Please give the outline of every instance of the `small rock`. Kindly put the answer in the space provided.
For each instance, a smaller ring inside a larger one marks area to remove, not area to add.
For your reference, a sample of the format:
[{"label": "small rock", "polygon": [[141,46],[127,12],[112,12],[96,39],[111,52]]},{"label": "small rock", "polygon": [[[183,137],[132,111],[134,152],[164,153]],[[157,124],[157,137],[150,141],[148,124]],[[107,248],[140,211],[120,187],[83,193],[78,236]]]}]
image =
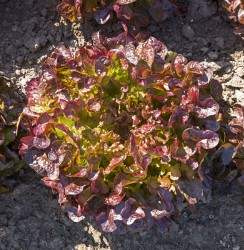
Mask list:
[{"label": "small rock", "polygon": [[219,48],[224,49],[225,47],[225,42],[223,38],[221,37],[219,37],[215,39],[216,44]]},{"label": "small rock", "polygon": [[41,45],[38,40],[32,40],[31,38],[27,40],[26,40],[24,44],[27,49],[31,52],[33,53],[37,52],[41,49]]},{"label": "small rock", "polygon": [[239,102],[243,102],[244,100],[244,95],[243,91],[237,90],[235,90],[235,96],[238,101]]},{"label": "small rock", "polygon": [[206,53],[210,50],[209,49],[208,47],[204,47],[200,49],[201,52]]},{"label": "small rock", "polygon": [[62,33],[60,32],[58,32],[55,37],[55,41],[58,42],[60,42],[62,39]]},{"label": "small rock", "polygon": [[232,69],[232,67],[231,66],[227,66],[225,70],[224,69],[224,73],[228,74],[231,73]]},{"label": "small rock", "polygon": [[184,25],[182,28],[182,35],[188,39],[188,40],[192,41],[194,39],[195,33],[193,29],[188,25]]},{"label": "small rock", "polygon": [[225,246],[225,242],[221,240],[220,241],[220,245],[224,247]]},{"label": "small rock", "polygon": [[43,35],[35,39],[31,38],[33,37],[29,37],[25,40],[24,44],[27,49],[29,49],[29,51],[33,53],[38,52],[41,48],[45,46],[47,42],[47,40],[46,36],[43,36]]},{"label": "small rock", "polygon": [[21,72],[18,68],[15,72],[16,75],[19,76],[21,75]]},{"label": "small rock", "polygon": [[208,53],[208,57],[212,60],[217,60],[218,58],[218,53],[216,52],[211,51]]},{"label": "small rock", "polygon": [[12,46],[8,46],[5,50],[5,53],[8,55],[12,55],[13,53],[13,47]]},{"label": "small rock", "polygon": [[23,56],[19,56],[16,58],[16,62],[20,64],[22,64],[24,61],[24,57]]},{"label": "small rock", "polygon": [[222,68],[221,67],[218,63],[217,61],[217,63],[213,62],[210,62],[209,64],[214,72],[218,71]]},{"label": "small rock", "polygon": [[46,45],[47,41],[47,37],[43,35],[41,35],[41,36],[36,39],[39,41],[39,42],[42,48],[43,47]]},{"label": "small rock", "polygon": [[238,67],[235,71],[238,76],[240,77],[244,77],[244,67]]},{"label": "small rock", "polygon": [[42,11],[41,9],[41,14],[44,18],[45,16],[46,18],[48,11],[47,9],[43,9]]},{"label": "small rock", "polygon": [[236,246],[232,248],[234,249],[232,250],[240,250],[240,246]]},{"label": "small rock", "polygon": [[51,34],[49,33],[47,37],[48,41],[51,41],[49,42],[54,43],[55,40]]}]

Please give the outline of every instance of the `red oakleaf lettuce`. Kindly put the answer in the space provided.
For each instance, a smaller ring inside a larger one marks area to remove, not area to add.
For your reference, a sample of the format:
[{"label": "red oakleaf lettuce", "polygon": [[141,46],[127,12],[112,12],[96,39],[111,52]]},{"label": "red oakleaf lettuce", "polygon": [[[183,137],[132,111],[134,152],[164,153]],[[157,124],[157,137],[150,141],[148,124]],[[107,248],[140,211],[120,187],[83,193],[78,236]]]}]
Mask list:
[{"label": "red oakleaf lettuce", "polygon": [[57,7],[58,12],[65,18],[71,21],[75,21],[80,19],[87,15],[87,13],[95,12],[94,17],[96,21],[100,24],[104,24],[115,15],[116,15],[119,20],[129,23],[137,27],[146,27],[149,22],[148,18],[144,15],[135,11],[141,8],[141,12],[147,12],[157,21],[162,21],[179,11],[183,11],[183,6],[180,2],[171,0],[126,0],[115,0],[111,1],[105,0],[63,0]]},{"label": "red oakleaf lettuce", "polygon": [[10,79],[0,75],[0,85],[1,89],[0,98],[0,194],[9,191],[9,186],[7,182],[5,177],[10,176],[17,172],[24,164],[24,161],[20,159],[19,155],[16,153],[16,149],[14,143],[17,138],[17,132],[19,131],[18,127],[19,123],[19,117],[22,110],[22,105],[15,99],[19,98],[17,91],[14,90],[14,86]]},{"label": "red oakleaf lettuce", "polygon": [[[194,204],[199,200],[206,201],[205,193],[212,189],[216,159],[220,159],[221,165],[227,166],[233,158],[233,146],[222,146],[219,104],[210,94],[217,85],[210,85],[211,69],[205,63],[189,62],[182,56],[174,54],[169,56],[166,45],[152,37],[144,41],[141,34],[134,36],[125,29],[124,33],[113,38],[103,40],[100,32],[93,35],[94,45],[84,45],[77,51],[72,53],[63,47],[56,48],[49,58],[45,61],[38,77],[29,82],[26,90],[28,103],[23,115],[28,136],[22,138],[19,152],[33,169],[44,176],[44,182],[59,194],[59,203],[74,221],[79,221],[88,216],[95,216],[99,227],[107,232],[125,233],[157,225],[160,231],[164,231],[170,229],[170,216],[179,214],[182,201]],[[239,120],[232,120],[229,129],[234,141],[240,131]],[[239,151],[235,155],[241,157]]]}]

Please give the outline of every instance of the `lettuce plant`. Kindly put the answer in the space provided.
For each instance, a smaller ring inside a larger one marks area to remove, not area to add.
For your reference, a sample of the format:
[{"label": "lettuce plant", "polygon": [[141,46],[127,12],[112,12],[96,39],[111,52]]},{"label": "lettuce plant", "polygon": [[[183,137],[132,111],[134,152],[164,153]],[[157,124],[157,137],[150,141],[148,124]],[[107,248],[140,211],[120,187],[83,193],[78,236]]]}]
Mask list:
[{"label": "lettuce plant", "polygon": [[229,15],[230,19],[238,23],[240,23],[235,27],[234,32],[238,34],[244,35],[244,1],[242,0],[224,0],[223,3],[224,8],[227,10]]},{"label": "lettuce plant", "polygon": [[116,37],[103,40],[99,32],[93,35],[93,46],[86,45],[73,53],[64,47],[58,47],[44,63],[38,77],[31,80],[26,87],[28,103],[23,112],[23,124],[28,131],[29,135],[21,139],[19,151],[26,161],[35,171],[43,176],[43,182],[59,195],[58,202],[74,221],[80,221],[85,217],[94,216],[102,231],[123,233],[156,225],[162,232],[170,228],[170,217],[178,215],[187,202],[192,205],[199,201],[206,201],[208,192],[211,188],[215,177],[215,163],[218,158],[223,159],[217,173],[223,172],[232,159],[234,153],[233,146],[223,143],[221,126],[223,121],[218,102],[221,92],[221,87],[216,81],[210,82],[212,71],[207,64],[187,60],[183,55],[170,52],[163,43],[151,37],[144,42],[142,33],[135,37],[126,31]]},{"label": "lettuce plant", "polygon": [[11,81],[3,76],[0,76],[0,84],[1,88],[0,99],[0,194],[8,191],[8,187],[5,183],[4,177],[10,176],[19,170],[23,165],[24,161],[20,159],[18,155],[13,149],[13,143],[16,138],[17,123],[19,116],[22,111],[20,104],[16,101],[17,97],[16,94],[11,86]]},{"label": "lettuce plant", "polygon": [[238,180],[241,185],[244,185],[244,107],[240,105],[236,104],[233,109],[232,118],[230,121],[226,126],[226,140],[234,146],[234,159],[233,161],[237,168],[238,169],[230,170],[228,177],[229,181],[231,181],[236,177],[238,176]]},{"label": "lettuce plant", "polygon": [[137,26],[143,27],[148,25],[149,20],[143,15],[138,13],[134,10],[141,9],[143,13],[149,11],[149,14],[157,21],[163,21],[177,11],[183,9],[182,5],[180,5],[177,1],[173,0],[139,0],[141,1],[133,0],[115,0],[111,1],[105,0],[62,0],[62,3],[58,5],[57,9],[61,15],[71,21],[74,21],[78,19],[83,17],[87,13],[95,12],[94,16],[96,20],[99,24],[103,24],[107,22],[115,13],[119,19]]}]

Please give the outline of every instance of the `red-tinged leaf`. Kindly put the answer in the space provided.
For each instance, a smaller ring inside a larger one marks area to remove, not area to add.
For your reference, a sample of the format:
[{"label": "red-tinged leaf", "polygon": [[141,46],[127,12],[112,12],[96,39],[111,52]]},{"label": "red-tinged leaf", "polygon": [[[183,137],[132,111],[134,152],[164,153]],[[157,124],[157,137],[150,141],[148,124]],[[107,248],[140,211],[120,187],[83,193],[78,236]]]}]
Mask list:
[{"label": "red-tinged leaf", "polygon": [[133,11],[127,6],[123,6],[116,4],[113,7],[114,11],[116,12],[117,16],[119,19],[124,18],[130,20],[133,15]]},{"label": "red-tinged leaf", "polygon": [[173,68],[176,72],[178,76],[179,75],[180,76],[183,71],[186,64],[187,64],[187,60],[183,55],[179,54],[175,57],[175,58],[173,62],[172,63]]},{"label": "red-tinged leaf", "polygon": [[190,102],[194,104],[198,104],[199,100],[199,87],[195,86],[193,86],[189,88],[187,94],[187,98]]},{"label": "red-tinged leaf", "polygon": [[105,212],[103,212],[99,213],[96,217],[96,221],[99,226],[103,223],[106,222],[107,218],[107,216]]},{"label": "red-tinged leaf", "polygon": [[55,148],[51,147],[53,148],[50,148],[50,150],[47,155],[49,160],[54,161],[56,161],[58,158],[58,153],[57,153]]},{"label": "red-tinged leaf", "polygon": [[97,49],[106,51],[106,49],[103,44],[101,32],[99,31],[94,33],[93,32],[92,38],[93,44]]},{"label": "red-tinged leaf", "polygon": [[91,187],[87,187],[87,188],[83,190],[79,195],[78,193],[77,199],[79,204],[82,204],[80,205],[85,206],[89,200],[91,200],[94,195],[92,191]]},{"label": "red-tinged leaf", "polygon": [[101,177],[97,177],[99,178],[94,181],[93,182],[95,187],[98,191],[99,193],[103,194],[107,194],[110,190],[110,189],[103,179]]},{"label": "red-tinged leaf", "polygon": [[203,73],[203,69],[202,65],[198,62],[194,61],[190,61],[184,68],[184,71],[188,74],[195,74],[195,75],[200,77]]},{"label": "red-tinged leaf", "polygon": [[219,137],[217,133],[212,131],[206,130],[199,130],[191,128],[185,129],[182,135],[182,139],[185,141],[191,140],[197,142],[197,145],[204,148],[205,149],[211,149],[217,146],[219,142]]},{"label": "red-tinged leaf", "polygon": [[43,178],[42,180],[45,184],[46,185],[52,188],[53,189],[57,189],[57,185],[58,185],[57,181],[51,180],[47,178]]},{"label": "red-tinged leaf", "polygon": [[145,213],[143,209],[140,207],[138,207],[132,215],[128,218],[127,219],[123,219],[123,222],[127,224],[128,225],[129,225],[133,224],[136,220],[141,219],[143,219],[145,217]]},{"label": "red-tinged leaf", "polygon": [[193,110],[197,115],[200,118],[205,118],[213,115],[217,115],[217,114],[219,111],[219,106],[217,102],[212,98],[207,98],[199,102],[199,106],[194,107]]},{"label": "red-tinged leaf", "polygon": [[65,195],[76,195],[81,193],[88,184],[88,183],[83,184],[85,185],[77,185],[74,183],[73,183],[69,184],[69,185],[65,187]]},{"label": "red-tinged leaf", "polygon": [[61,183],[57,183],[57,187],[58,195],[59,193],[58,203],[62,204],[67,202],[65,195],[65,193],[63,185]]},{"label": "red-tinged leaf", "polygon": [[204,122],[205,129],[213,131],[218,131],[220,128],[220,123],[218,122],[214,119],[207,118],[209,119],[205,119]]},{"label": "red-tinged leaf", "polygon": [[[183,87],[182,83],[179,79],[175,78],[172,76],[169,75],[165,78],[163,79],[166,81],[168,81],[168,88],[171,90],[176,90],[177,88],[181,88]],[[166,87],[166,85],[163,86]]]},{"label": "red-tinged leaf", "polygon": [[67,134],[70,134],[70,128],[67,126],[63,124],[57,124],[54,126]]},{"label": "red-tinged leaf", "polygon": [[65,212],[68,212],[68,215],[71,220],[75,222],[79,222],[85,218],[86,217],[82,215],[83,213],[84,208],[79,204],[75,207],[69,204],[66,204],[62,207]]},{"label": "red-tinged leaf", "polygon": [[244,106],[239,104],[235,104],[233,108],[233,112],[232,115],[236,117],[238,120],[239,121],[240,119],[240,121],[244,120]]},{"label": "red-tinged leaf", "polygon": [[138,129],[138,133],[139,131],[140,133],[145,135],[151,132],[155,129],[155,125],[150,124],[146,124],[142,126]]},{"label": "red-tinged leaf", "polygon": [[108,197],[107,196],[104,200],[105,204],[112,206],[116,206],[117,205],[121,202],[125,195],[126,194],[118,195],[120,194],[116,194],[112,195]]},{"label": "red-tinged leaf", "polygon": [[186,164],[190,169],[194,170],[198,168],[199,166],[198,161],[197,161],[192,158],[191,158],[187,160],[186,159]]},{"label": "red-tinged leaf", "polygon": [[28,136],[21,138],[20,141],[21,142],[27,145],[28,146],[32,146],[33,144],[34,137],[32,136]]},{"label": "red-tinged leaf", "polygon": [[189,113],[184,109],[180,107],[176,107],[173,111],[168,122],[168,127],[171,128],[178,127],[186,124],[189,118]]},{"label": "red-tinged leaf", "polygon": [[41,136],[45,131],[47,124],[38,124],[37,126],[33,128],[33,132],[36,137]]},{"label": "red-tinged leaf", "polygon": [[154,59],[154,51],[153,47],[147,44],[143,43],[139,43],[139,44],[136,49],[136,53],[140,61],[141,60],[142,60],[146,62],[149,66],[149,67],[153,67],[152,66]]},{"label": "red-tinged leaf", "polygon": [[123,172],[120,172],[114,179],[114,192],[118,194],[121,194],[123,191],[123,187],[130,184],[138,182],[137,181],[137,179],[130,176],[125,175]]},{"label": "red-tinged leaf", "polygon": [[101,103],[97,100],[94,98],[90,99],[88,101],[88,107],[89,111],[96,112],[98,112],[101,108]]},{"label": "red-tinged leaf", "polygon": [[130,138],[131,149],[135,162],[139,168],[142,168],[141,164],[142,162],[142,157],[139,152],[138,149],[137,145],[136,144],[135,136],[132,134]]},{"label": "red-tinged leaf", "polygon": [[88,172],[88,178],[90,181],[94,181],[99,177],[100,171],[100,170],[96,172]]},{"label": "red-tinged leaf", "polygon": [[106,232],[112,232],[116,230],[117,228],[116,224],[114,222],[114,217],[115,213],[114,210],[110,209],[108,217],[108,220],[103,223],[100,225],[103,231]]},{"label": "red-tinged leaf", "polygon": [[130,198],[124,202],[123,205],[123,209],[122,207],[120,213],[122,217],[122,218],[127,219],[132,215],[133,211],[133,205],[135,204],[136,200],[132,198]]},{"label": "red-tinged leaf", "polygon": [[155,52],[156,53],[162,56],[163,60],[164,59],[168,52],[168,49],[167,48],[162,42],[151,36],[146,40],[145,44],[146,43],[149,46],[153,48]]},{"label": "red-tinged leaf", "polygon": [[234,147],[232,144],[228,143],[222,145],[214,154],[211,158],[211,162],[213,170],[214,175],[216,175],[217,176],[222,174],[226,170],[226,166],[230,163],[233,157],[234,153]]},{"label": "red-tinged leaf", "polygon": [[44,149],[50,146],[51,141],[50,140],[48,137],[44,138],[42,138],[34,137],[33,140],[33,146],[37,148],[38,149]]},{"label": "red-tinged leaf", "polygon": [[25,89],[27,97],[28,97],[29,102],[33,102],[38,101],[41,99],[42,93],[43,95],[45,85],[41,84],[39,79],[37,78],[33,78],[27,85]]},{"label": "red-tinged leaf", "polygon": [[107,8],[97,11],[97,13],[95,13],[94,17],[98,24],[104,24],[110,19],[114,16],[113,15],[112,10],[114,9],[107,7],[109,8]]},{"label": "red-tinged leaf", "polygon": [[65,176],[67,177],[76,178],[85,177],[87,174],[88,173],[87,168],[83,167],[82,168],[78,170],[80,171],[75,174],[69,174]]},{"label": "red-tinged leaf", "polygon": [[55,50],[54,52],[57,53],[58,57],[57,59],[61,59],[59,60],[65,59],[63,60],[68,61],[72,59],[73,59],[73,57],[71,51],[64,46],[62,45],[63,46],[58,46]]},{"label": "red-tinged leaf", "polygon": [[153,218],[156,218],[154,219],[159,220],[164,217],[169,215],[170,213],[168,211],[164,210],[160,211],[162,210],[155,209],[150,212]]},{"label": "red-tinged leaf", "polygon": [[146,151],[150,154],[154,156],[161,157],[161,160],[164,162],[170,162],[171,160],[171,155],[170,148],[167,146],[157,146],[154,148],[145,148]]},{"label": "red-tinged leaf", "polygon": [[195,180],[191,180],[187,183],[188,182],[183,182],[179,181],[177,182],[177,186],[188,202],[193,205],[197,203],[197,201],[205,201],[205,197],[204,196],[202,183],[200,180],[196,179]]},{"label": "red-tinged leaf", "polygon": [[27,153],[29,149],[29,146],[25,145],[27,144],[21,143],[19,146],[18,151],[19,149],[19,153],[21,156],[25,156]]},{"label": "red-tinged leaf", "polygon": [[135,46],[131,43],[130,43],[126,45],[124,51],[125,49],[125,56],[127,60],[131,63],[135,65],[137,65],[138,61],[138,56],[136,55],[136,51]]},{"label": "red-tinged leaf", "polygon": [[163,201],[165,205],[165,207],[167,211],[172,212],[174,209],[174,205],[172,199],[173,201],[173,196],[171,192],[165,188],[159,187],[157,191],[159,196]]},{"label": "red-tinged leaf", "polygon": [[210,81],[213,75],[213,72],[212,68],[204,63],[201,63],[201,67],[203,68],[203,73],[198,80],[198,86],[203,86],[207,85]]},{"label": "red-tinged leaf", "polygon": [[103,172],[104,175],[107,175],[117,167],[121,165],[123,162],[125,158],[125,156],[123,155],[119,156],[114,156],[110,162],[108,166]]},{"label": "red-tinged leaf", "polygon": [[214,95],[214,99],[218,101],[220,101],[222,99],[222,95],[223,89],[221,84],[216,80],[211,80],[210,85],[210,92],[213,97]]},{"label": "red-tinged leaf", "polygon": [[36,171],[36,172],[42,175],[46,175],[52,180],[54,180],[58,178],[59,176],[59,166],[53,162],[49,160],[46,154],[45,153],[41,156],[32,156],[32,162],[28,164]]},{"label": "red-tinged leaf", "polygon": [[69,217],[72,221],[77,223],[85,219],[85,216],[77,216],[74,214],[70,212],[68,212],[68,215]]}]

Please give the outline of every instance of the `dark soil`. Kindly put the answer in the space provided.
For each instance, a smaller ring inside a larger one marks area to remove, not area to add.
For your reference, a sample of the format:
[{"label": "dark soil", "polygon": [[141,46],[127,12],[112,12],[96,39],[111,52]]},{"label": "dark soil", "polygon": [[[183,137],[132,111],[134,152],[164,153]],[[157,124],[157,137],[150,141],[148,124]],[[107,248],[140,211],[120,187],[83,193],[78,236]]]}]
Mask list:
[{"label": "dark soil", "polygon": [[[209,204],[198,204],[195,213],[186,207],[181,218],[176,218],[170,233],[162,234],[155,229],[130,235],[109,235],[101,233],[94,228],[92,221],[86,221],[75,223],[68,219],[67,215],[61,211],[56,198],[47,187],[43,185],[39,177],[27,167],[16,176],[15,187],[11,193],[0,196],[0,250],[24,249],[115,249],[187,249],[228,249],[239,250],[244,249],[244,188],[237,183],[230,184],[223,182],[217,183],[212,200]],[[15,82],[16,87],[23,90],[28,80],[37,74],[41,63],[55,46],[63,44],[73,49],[77,48],[85,42],[90,42],[91,33],[100,29],[108,36],[118,33],[121,29],[119,24],[110,22],[101,28],[92,20],[86,20],[81,24],[70,24],[61,19],[54,9],[60,0],[0,0],[0,74],[10,78]],[[183,54],[190,60],[204,60],[211,64],[215,72],[214,78],[222,83],[224,91],[224,100],[230,104],[239,103],[244,104],[244,40],[233,34],[231,23],[224,19],[218,10],[217,1],[199,0],[190,0],[189,5],[189,10],[186,17],[176,17],[161,23],[150,22],[149,29],[153,35],[165,43],[170,50]]]}]

